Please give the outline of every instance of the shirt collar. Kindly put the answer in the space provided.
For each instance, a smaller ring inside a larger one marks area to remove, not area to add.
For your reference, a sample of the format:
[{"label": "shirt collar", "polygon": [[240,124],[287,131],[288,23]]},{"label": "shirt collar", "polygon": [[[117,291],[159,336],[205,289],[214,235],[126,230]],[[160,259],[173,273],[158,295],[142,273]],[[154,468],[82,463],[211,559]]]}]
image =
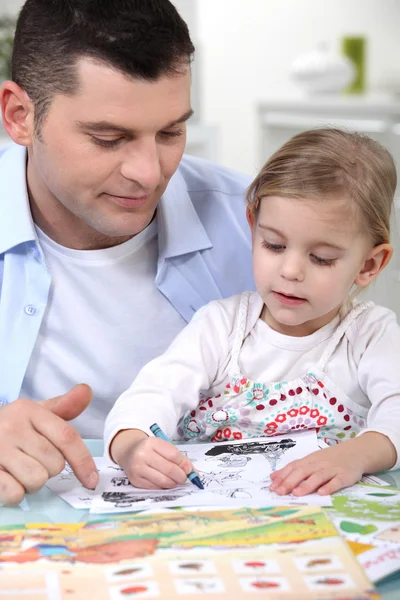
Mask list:
[{"label": "shirt collar", "polygon": [[4,153],[0,159],[0,254],[5,252],[18,245],[30,241],[35,241],[36,237],[32,218],[30,210],[26,180],[26,148],[13,143]]},{"label": "shirt collar", "polygon": [[[212,244],[200,219],[196,212],[187,189],[186,181],[178,168],[168,184],[167,188],[160,201],[157,212],[159,243],[159,256],[161,260],[172,257],[182,255],[212,247]],[[0,254],[20,244],[30,241],[36,241],[36,235],[30,210],[26,179],[26,148],[13,143],[0,158]]]},{"label": "shirt collar", "polygon": [[213,246],[195,209],[187,189],[187,184],[179,168],[171,179],[160,201],[157,211],[159,246],[159,256],[160,260],[190,253],[209,248]]}]

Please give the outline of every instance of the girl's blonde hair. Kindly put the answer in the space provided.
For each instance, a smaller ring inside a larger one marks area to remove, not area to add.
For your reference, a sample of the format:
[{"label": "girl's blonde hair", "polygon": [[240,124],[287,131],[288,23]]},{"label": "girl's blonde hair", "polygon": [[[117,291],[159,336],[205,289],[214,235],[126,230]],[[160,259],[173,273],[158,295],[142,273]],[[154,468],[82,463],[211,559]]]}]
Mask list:
[{"label": "girl's blonde hair", "polygon": [[390,218],[397,179],[395,164],[389,151],[380,144],[363,134],[332,128],[323,128],[303,132],[293,137],[271,156],[247,191],[248,209],[256,216],[260,200],[267,196],[281,196],[289,198],[309,199],[340,198],[350,210],[355,209],[360,217],[363,230],[370,235],[374,245],[390,242]]}]

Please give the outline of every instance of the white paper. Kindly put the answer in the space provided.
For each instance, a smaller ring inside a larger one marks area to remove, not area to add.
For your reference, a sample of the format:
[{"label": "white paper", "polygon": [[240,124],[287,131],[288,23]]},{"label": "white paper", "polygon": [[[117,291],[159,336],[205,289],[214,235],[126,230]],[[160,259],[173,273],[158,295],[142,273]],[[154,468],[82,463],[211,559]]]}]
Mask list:
[{"label": "white paper", "polygon": [[390,483],[374,475],[365,475],[360,479],[361,483],[372,485],[386,486],[390,486]]},{"label": "white paper", "polygon": [[[86,489],[79,481],[74,474],[70,466],[67,463],[66,466],[60,474],[48,480],[46,486],[49,488],[66,502],[76,509],[91,509],[92,501],[96,494],[96,491]],[[103,457],[94,459],[100,474],[106,462]]]},{"label": "white paper", "polygon": [[317,438],[314,430],[270,438],[250,438],[238,441],[179,445],[177,446],[192,462],[206,490],[200,490],[189,482],[172,490],[151,491],[147,490],[140,490],[129,485],[128,481],[118,487],[102,476],[101,493],[96,493],[92,503],[91,512],[102,513],[120,512],[144,509],[151,507],[192,506],[249,506],[254,507],[284,504],[309,504],[331,506],[331,497],[314,494],[302,497],[286,496],[279,496],[269,490],[271,472],[281,468],[293,460],[301,458],[318,449]]},{"label": "white paper", "polygon": [[169,490],[142,490],[132,486],[121,468],[102,457],[94,459],[100,475],[100,483],[95,491],[86,490],[79,482],[68,465],[63,472],[48,481],[47,486],[72,506],[79,509],[89,509],[94,513],[109,513],[128,512],[152,508],[208,506],[233,507],[245,506],[252,507],[292,504],[332,505],[330,496],[323,496],[312,494],[302,497],[280,496],[269,490],[271,472],[281,468],[293,460],[301,458],[318,449],[317,437],[314,430],[270,438],[249,438],[239,441],[202,444],[186,444],[176,446],[192,461],[206,490],[200,490],[188,480],[185,485]]}]

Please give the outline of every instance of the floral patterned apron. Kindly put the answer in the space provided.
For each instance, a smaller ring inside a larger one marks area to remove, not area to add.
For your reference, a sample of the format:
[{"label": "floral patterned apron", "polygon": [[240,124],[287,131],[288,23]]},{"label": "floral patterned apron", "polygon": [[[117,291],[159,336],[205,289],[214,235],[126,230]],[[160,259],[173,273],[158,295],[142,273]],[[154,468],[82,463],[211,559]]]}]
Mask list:
[{"label": "floral patterned apron", "polygon": [[180,439],[196,441],[222,441],[254,437],[280,435],[305,429],[316,429],[318,436],[330,445],[356,436],[365,426],[368,409],[361,407],[345,394],[325,373],[326,366],[348,328],[359,315],[374,303],[362,302],[355,305],[335,330],[321,358],[313,371],[291,381],[273,382],[260,382],[252,381],[239,371],[239,356],[245,335],[250,293],[246,293],[242,295],[237,318],[231,360],[228,368],[229,380],[223,392],[214,397],[202,396],[197,408],[187,412],[179,422],[177,432]]}]

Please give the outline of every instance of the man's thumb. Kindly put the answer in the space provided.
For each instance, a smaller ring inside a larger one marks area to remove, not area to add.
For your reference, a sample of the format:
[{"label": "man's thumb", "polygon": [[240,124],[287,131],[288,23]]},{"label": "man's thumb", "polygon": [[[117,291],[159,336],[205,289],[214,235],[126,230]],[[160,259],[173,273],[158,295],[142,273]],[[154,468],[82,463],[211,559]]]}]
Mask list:
[{"label": "man's thumb", "polygon": [[92,390],[87,384],[79,384],[63,395],[39,402],[42,407],[49,410],[66,421],[72,420],[78,416],[86,409],[90,402],[92,397]]}]

